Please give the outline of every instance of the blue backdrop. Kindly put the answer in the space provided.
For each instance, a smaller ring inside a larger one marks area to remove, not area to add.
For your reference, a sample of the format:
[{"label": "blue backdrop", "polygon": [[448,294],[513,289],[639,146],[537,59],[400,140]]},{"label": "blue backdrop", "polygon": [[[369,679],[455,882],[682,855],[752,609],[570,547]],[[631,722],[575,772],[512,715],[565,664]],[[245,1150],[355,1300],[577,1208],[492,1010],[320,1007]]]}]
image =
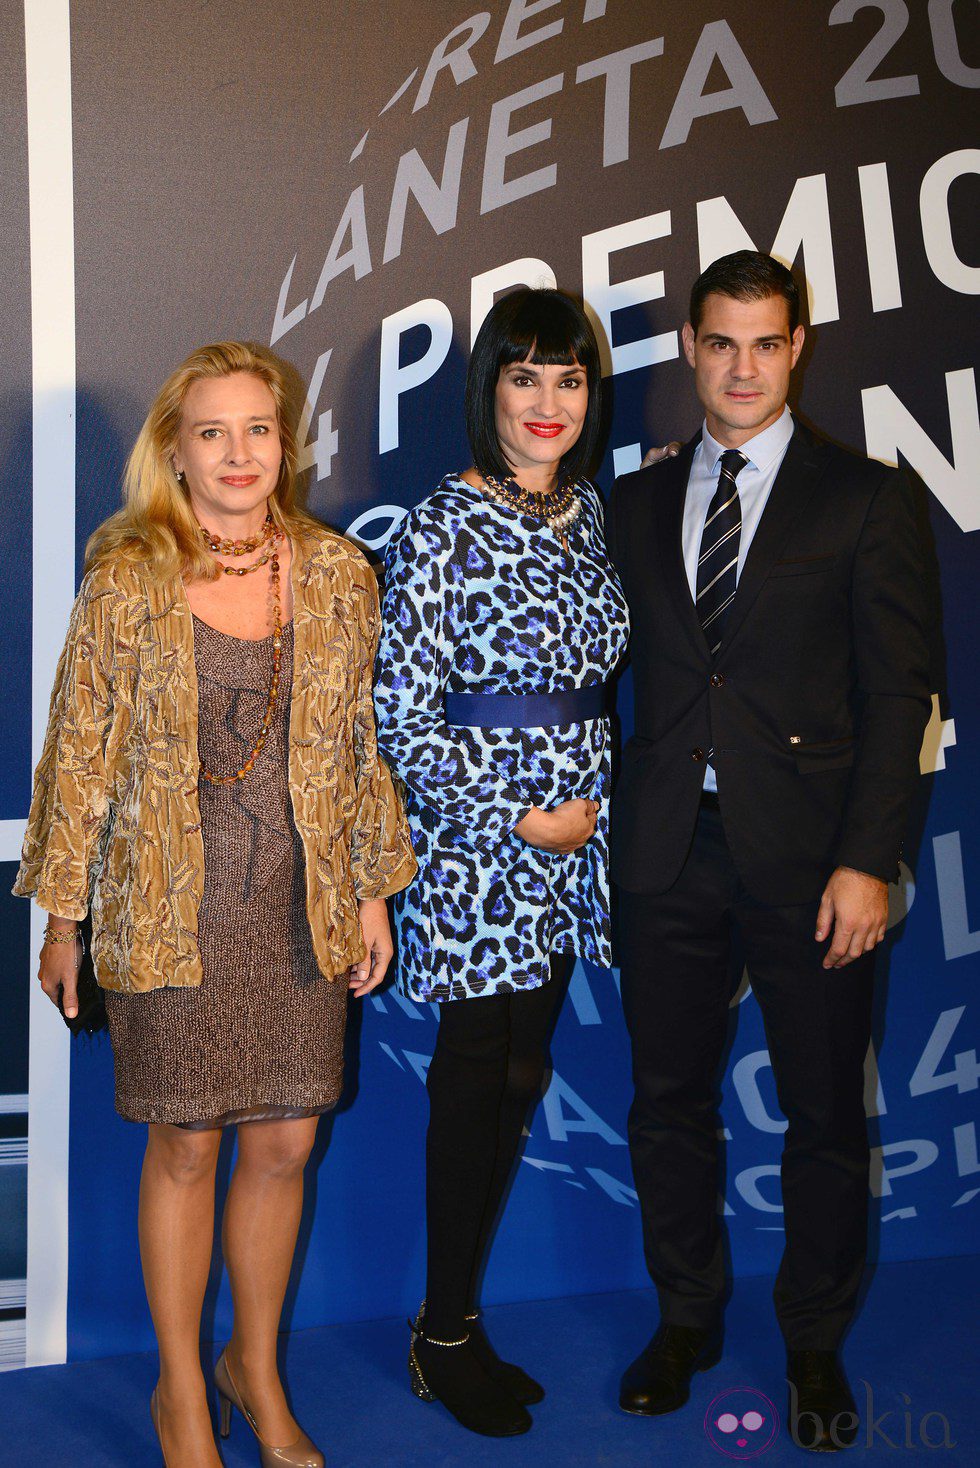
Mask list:
[{"label": "blue backdrop", "polygon": [[[972,308],[980,284],[977,191],[980,151],[968,146],[979,74],[966,6],[830,3],[795,8],[783,30],[749,0],[637,6],[611,0],[497,0],[475,15],[456,0],[350,7],[328,18],[317,0],[291,3],[268,35],[265,8],[249,0],[144,5],[138,30],[121,0],[73,0],[70,19],[75,305],[76,481],[64,489],[65,515],[75,515],[76,575],[88,532],[116,505],[121,462],[159,381],[198,342],[227,335],[263,339],[295,365],[308,393],[304,429],[312,508],[380,554],[392,524],[445,473],[467,463],[460,408],[470,334],[496,290],[526,278],[584,290],[606,341],[610,406],[603,489],[651,443],[691,434],[699,420],[687,369],[676,353],[689,284],[707,261],[750,240],[792,262],[809,289],[809,335],[792,406],[840,442],[916,470],[943,580],[947,657],[936,656],[937,709],[927,736],[905,871],[882,956],[867,1099],[874,1148],[873,1256],[903,1258],[971,1252],[980,1180],[976,1133],[976,981],[980,972],[980,697],[973,674],[980,447]],[[389,991],[352,1010],[346,1092],[336,1115],[322,1124],[286,1318],[289,1327],[403,1313],[417,1305],[423,1278],[422,1167],[428,1065],[437,1018]],[[616,973],[578,968],[557,1028],[550,1083],[536,1112],[488,1270],[485,1299],[496,1302],[645,1284],[625,1133],[631,1083]],[[5,689],[0,705],[2,861],[8,889],[30,784],[32,557],[51,527],[32,522],[30,298],[23,37],[17,16],[0,20],[5,119],[3,304],[12,344],[3,364]],[[152,1343],[136,1248],[136,1195],[144,1132],[114,1115],[109,1042],[100,1038],[72,1045],[67,1193],[67,1352],[76,1357],[118,1353]],[[724,1208],[736,1274],[774,1272],[783,1241],[777,1170],[783,1132],[756,1002],[745,984],[732,1010],[732,1046],[719,1109],[726,1142]],[[9,994],[0,1048],[0,1365],[23,1361],[28,1089],[33,1107],[51,1081],[39,1065],[28,1079],[28,908],[0,900]],[[206,1333],[226,1334],[229,1304],[217,1257]],[[249,35],[263,26],[261,85],[248,89]],[[619,706],[628,735],[628,679]],[[224,56],[220,84],[208,57]]]}]

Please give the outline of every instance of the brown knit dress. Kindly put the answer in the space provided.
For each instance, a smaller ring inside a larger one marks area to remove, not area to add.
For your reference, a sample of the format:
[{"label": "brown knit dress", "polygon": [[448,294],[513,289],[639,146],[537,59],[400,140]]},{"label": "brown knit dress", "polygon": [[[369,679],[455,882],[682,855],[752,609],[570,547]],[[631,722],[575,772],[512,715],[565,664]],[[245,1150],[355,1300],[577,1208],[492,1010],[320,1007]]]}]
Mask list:
[{"label": "brown knit dress", "polygon": [[[205,870],[204,892],[197,919],[204,980],[197,988],[166,987],[139,994],[105,993],[115,1065],[116,1109],[128,1120],[210,1128],[244,1120],[311,1115],[332,1108],[340,1095],[348,988],[343,975],[330,981],[320,973],[314,955],[305,906],[305,862],[288,791],[288,726],[293,657],[293,631],[291,622],[283,630],[280,692],[273,729],[250,775],[228,787],[201,780],[199,788]],[[266,708],[272,669],[272,638],[249,642],[221,633],[194,617],[194,642],[199,691],[199,755],[207,770],[227,774],[240,768],[255,742]]]}]

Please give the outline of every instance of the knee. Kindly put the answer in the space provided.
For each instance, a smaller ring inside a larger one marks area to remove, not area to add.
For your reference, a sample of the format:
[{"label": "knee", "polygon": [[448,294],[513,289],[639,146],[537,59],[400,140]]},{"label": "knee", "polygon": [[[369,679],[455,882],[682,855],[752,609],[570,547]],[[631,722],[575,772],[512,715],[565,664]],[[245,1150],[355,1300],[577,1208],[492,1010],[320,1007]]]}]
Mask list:
[{"label": "knee", "polygon": [[868,1155],[869,1149],[865,1107],[863,1093],[849,1097],[813,1095],[784,1104],[782,1108],[787,1119],[787,1129],[784,1147],[789,1152],[805,1150],[814,1151],[832,1149],[845,1154]]},{"label": "knee", "polygon": [[634,1072],[634,1094],[629,1114],[629,1127],[631,1136],[651,1135],[666,1129],[681,1130],[695,1134],[715,1135],[718,1125],[719,1092],[714,1077],[665,1072],[652,1073],[646,1070]]},{"label": "knee", "polygon": [[220,1133],[187,1131],[174,1127],[152,1126],[150,1130],[147,1151],[148,1160],[162,1170],[171,1182],[181,1187],[192,1187],[213,1177],[220,1140]]},{"label": "knee", "polygon": [[541,1090],[546,1067],[545,1056],[541,1053],[520,1055],[512,1055],[509,1060],[506,1078],[505,1099],[514,1104],[529,1106],[538,1096]]},{"label": "knee", "polygon": [[[301,1175],[309,1158],[316,1130],[303,1126],[284,1124],[271,1130],[268,1123],[250,1123],[247,1132],[242,1127],[239,1132],[239,1165],[271,1179],[288,1180]],[[258,1126],[266,1130],[256,1132]]]}]

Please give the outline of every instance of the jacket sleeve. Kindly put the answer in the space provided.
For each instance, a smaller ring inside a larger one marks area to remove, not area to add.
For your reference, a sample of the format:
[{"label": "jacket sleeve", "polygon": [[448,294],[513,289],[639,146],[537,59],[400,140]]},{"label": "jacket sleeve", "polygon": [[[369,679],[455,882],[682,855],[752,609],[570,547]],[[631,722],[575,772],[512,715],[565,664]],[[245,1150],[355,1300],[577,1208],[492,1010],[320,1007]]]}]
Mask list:
[{"label": "jacket sleeve", "polygon": [[852,580],[851,610],[858,697],[857,742],[837,862],[889,882],[895,880],[915,781],[922,738],[931,707],[928,613],[924,589],[923,558],[911,487],[905,475],[888,470],[871,503],[856,550]]},{"label": "jacket sleeve", "polygon": [[35,773],[31,805],[14,895],[34,896],[41,908],[56,916],[80,921],[88,912],[91,874],[99,859],[101,842],[110,814],[105,754],[113,718],[113,590],[90,575],[83,583],[71,614],[66,642],[57,667],[44,746]]},{"label": "jacket sleeve", "polygon": [[379,756],[372,693],[373,672],[379,637],[380,619],[377,585],[373,571],[365,564],[356,588],[360,658],[353,729],[356,782],[356,813],[351,842],[351,870],[355,893],[359,899],[387,898],[410,884],[417,869],[410,838],[407,820],[389,768]]},{"label": "jacket sleeve", "polygon": [[488,745],[483,731],[446,724],[443,703],[454,667],[464,668],[467,639],[464,572],[467,532],[429,501],[409,514],[391,550],[387,567],[383,622],[375,695],[380,745],[396,771],[421,804],[458,828],[461,835],[475,845],[497,845],[523,819],[531,804],[508,777],[501,760]]}]

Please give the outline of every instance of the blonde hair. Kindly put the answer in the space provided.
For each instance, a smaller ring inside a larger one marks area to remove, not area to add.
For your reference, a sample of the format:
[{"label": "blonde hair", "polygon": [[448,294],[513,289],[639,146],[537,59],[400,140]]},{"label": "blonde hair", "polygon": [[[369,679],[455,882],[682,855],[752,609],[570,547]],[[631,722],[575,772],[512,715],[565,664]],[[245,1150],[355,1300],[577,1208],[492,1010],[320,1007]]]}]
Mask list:
[{"label": "blonde hair", "polygon": [[203,543],[185,484],[177,479],[172,460],[178,444],[183,406],[190,384],[202,379],[217,379],[240,373],[256,376],[268,386],[274,398],[282,455],[279,478],[269,501],[272,516],[285,533],[301,536],[317,524],[297,503],[297,449],[293,403],[284,365],[265,349],[251,343],[226,341],[200,347],[172,372],[158,392],[129,456],[123,476],[123,507],[98,527],[87,542],[85,571],[106,562],[143,563],[156,581],[180,575],[189,580],[214,580],[219,574],[218,564]]}]

